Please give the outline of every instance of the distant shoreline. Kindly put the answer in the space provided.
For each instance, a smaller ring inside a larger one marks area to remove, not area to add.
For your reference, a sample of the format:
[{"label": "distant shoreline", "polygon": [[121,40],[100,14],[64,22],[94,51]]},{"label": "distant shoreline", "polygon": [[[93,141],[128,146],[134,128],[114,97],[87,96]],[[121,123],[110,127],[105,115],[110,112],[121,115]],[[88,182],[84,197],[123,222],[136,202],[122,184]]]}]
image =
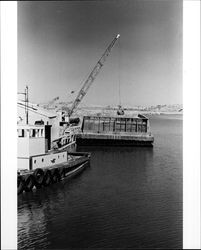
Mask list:
[{"label": "distant shoreline", "polygon": [[159,112],[153,111],[148,112],[146,111],[137,111],[140,113],[154,115],[183,115],[183,112],[171,111],[173,112],[169,111],[163,111]]},{"label": "distant shoreline", "polygon": [[[170,115],[183,115],[183,105],[181,104],[176,104],[174,105],[160,105],[145,107],[138,106],[134,107],[122,107],[124,110],[125,114],[129,114],[138,113],[150,115],[165,115],[163,114]],[[118,107],[106,106],[80,106],[80,108],[79,106],[75,112],[76,113],[81,113],[79,112],[85,113],[89,113],[93,114],[98,113],[116,113],[118,109]],[[68,107],[65,103],[60,103],[55,105],[47,107],[45,107],[49,110],[55,110],[62,109],[63,106]],[[42,107],[46,106],[43,103]]]},{"label": "distant shoreline", "polygon": [[[92,108],[86,107],[88,108],[79,108],[76,113],[78,115],[99,115],[103,114],[108,115],[112,115],[116,114],[117,110],[117,109],[99,108]],[[126,110],[125,108],[125,115],[141,114],[153,116],[154,115],[183,115],[183,111],[154,111],[136,110]]]}]

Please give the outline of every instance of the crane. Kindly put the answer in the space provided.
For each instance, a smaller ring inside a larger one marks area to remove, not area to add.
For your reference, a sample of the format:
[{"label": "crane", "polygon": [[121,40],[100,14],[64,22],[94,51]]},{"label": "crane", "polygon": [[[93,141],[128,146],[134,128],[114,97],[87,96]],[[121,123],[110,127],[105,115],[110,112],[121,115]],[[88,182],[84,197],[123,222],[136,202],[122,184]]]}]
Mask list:
[{"label": "crane", "polygon": [[68,119],[69,119],[73,112],[77,107],[83,98],[86,94],[91,85],[100,71],[100,70],[104,64],[104,63],[109,55],[112,49],[119,38],[120,36],[120,34],[118,34],[112,41],[105,51],[104,53],[98,61],[97,63],[88,77],[85,81],[76,98],[69,110],[68,113]]}]

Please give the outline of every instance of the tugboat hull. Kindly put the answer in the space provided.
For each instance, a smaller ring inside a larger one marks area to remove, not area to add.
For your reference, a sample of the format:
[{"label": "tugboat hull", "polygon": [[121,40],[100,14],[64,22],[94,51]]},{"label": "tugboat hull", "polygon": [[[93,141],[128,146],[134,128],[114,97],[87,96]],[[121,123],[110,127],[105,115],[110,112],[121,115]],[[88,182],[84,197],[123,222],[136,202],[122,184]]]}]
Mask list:
[{"label": "tugboat hull", "polygon": [[64,179],[68,179],[72,178],[80,173],[88,166],[89,166],[90,154],[88,153],[80,153],[77,152],[73,153],[68,153],[71,158],[68,162],[63,163],[52,166],[42,168],[38,168],[34,170],[27,170],[18,172],[18,181],[17,179],[18,187],[17,185],[18,194],[20,194],[24,192],[29,192],[36,188],[40,188],[48,186],[60,181]]}]

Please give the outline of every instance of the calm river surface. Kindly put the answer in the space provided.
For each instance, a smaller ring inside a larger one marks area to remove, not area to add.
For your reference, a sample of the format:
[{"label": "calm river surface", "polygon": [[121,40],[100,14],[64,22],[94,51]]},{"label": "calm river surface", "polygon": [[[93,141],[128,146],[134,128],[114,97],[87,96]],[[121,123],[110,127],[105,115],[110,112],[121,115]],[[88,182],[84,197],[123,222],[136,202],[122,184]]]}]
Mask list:
[{"label": "calm river surface", "polygon": [[56,249],[85,248],[172,248],[182,249],[182,119],[182,115],[159,115],[150,117],[151,129],[155,137],[154,148],[126,147],[84,147],[79,150],[92,152],[91,166],[75,178],[69,181],[63,181],[48,187],[18,196],[18,249]]}]

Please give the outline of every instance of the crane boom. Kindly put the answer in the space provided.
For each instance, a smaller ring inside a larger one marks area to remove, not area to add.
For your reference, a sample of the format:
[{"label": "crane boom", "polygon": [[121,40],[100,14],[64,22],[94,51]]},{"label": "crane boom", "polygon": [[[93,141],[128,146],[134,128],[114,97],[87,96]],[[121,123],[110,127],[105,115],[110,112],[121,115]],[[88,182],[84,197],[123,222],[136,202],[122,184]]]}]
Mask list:
[{"label": "crane boom", "polygon": [[86,94],[89,88],[95,79],[103,65],[106,60],[106,59],[109,55],[116,42],[120,36],[120,34],[118,34],[113,40],[107,48],[102,56],[97,63],[88,77],[84,83],[76,98],[71,107],[68,113],[69,117],[70,117],[75,109],[79,104],[83,98]]}]

